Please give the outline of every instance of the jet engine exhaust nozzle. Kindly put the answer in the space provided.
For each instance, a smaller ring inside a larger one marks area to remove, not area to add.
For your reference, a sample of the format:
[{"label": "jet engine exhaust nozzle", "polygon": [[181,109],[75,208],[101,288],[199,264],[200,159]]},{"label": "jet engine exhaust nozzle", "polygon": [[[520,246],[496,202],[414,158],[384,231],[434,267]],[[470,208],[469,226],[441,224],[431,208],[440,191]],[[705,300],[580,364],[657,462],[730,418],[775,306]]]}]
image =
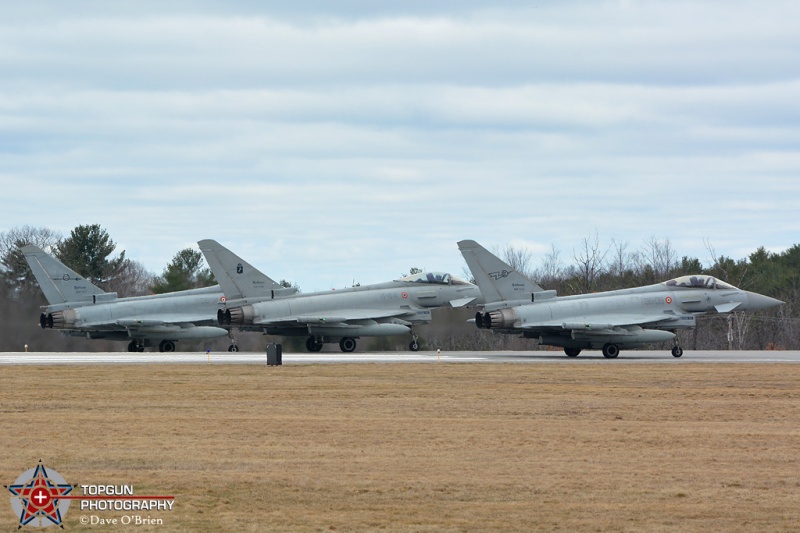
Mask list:
[{"label": "jet engine exhaust nozzle", "polygon": [[70,329],[76,324],[76,315],[74,310],[67,310],[46,314],[40,314],[40,324],[43,329]]},{"label": "jet engine exhaust nozzle", "polygon": [[517,319],[516,315],[512,309],[501,309],[485,313],[477,313],[475,319],[476,326],[479,328],[488,329],[506,329],[513,328]]},{"label": "jet engine exhaust nozzle", "polygon": [[246,306],[238,307],[218,312],[218,321],[221,317],[224,322],[220,322],[221,325],[253,325],[254,315],[254,310],[252,306],[248,305]]}]

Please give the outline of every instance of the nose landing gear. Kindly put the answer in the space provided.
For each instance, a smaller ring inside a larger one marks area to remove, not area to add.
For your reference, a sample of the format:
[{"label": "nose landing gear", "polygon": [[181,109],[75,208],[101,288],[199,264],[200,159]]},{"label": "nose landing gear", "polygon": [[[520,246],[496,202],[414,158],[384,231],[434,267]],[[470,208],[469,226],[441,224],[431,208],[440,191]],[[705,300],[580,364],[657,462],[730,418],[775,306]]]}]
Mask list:
[{"label": "nose landing gear", "polygon": [[418,338],[416,334],[413,330],[411,330],[412,340],[410,344],[409,345],[409,349],[414,352],[418,351],[420,348],[420,343],[418,342]]},{"label": "nose landing gear", "polygon": [[683,355],[683,351],[681,347],[677,344],[672,348],[671,353],[675,358],[679,358]]}]

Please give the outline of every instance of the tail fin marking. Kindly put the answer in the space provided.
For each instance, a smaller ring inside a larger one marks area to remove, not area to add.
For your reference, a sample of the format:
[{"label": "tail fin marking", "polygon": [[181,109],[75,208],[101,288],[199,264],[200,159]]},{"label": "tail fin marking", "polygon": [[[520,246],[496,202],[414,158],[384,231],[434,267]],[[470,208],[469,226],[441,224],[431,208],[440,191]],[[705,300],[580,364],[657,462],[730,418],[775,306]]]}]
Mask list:
[{"label": "tail fin marking", "polygon": [[21,248],[23,254],[47,300],[50,305],[73,303],[93,302],[96,295],[105,294],[105,292],[35,245],[28,245]]},{"label": "tail fin marking", "polygon": [[475,241],[469,240],[458,241],[458,246],[481,292],[486,303],[527,300],[532,302],[532,294],[544,291],[541,287],[516,271],[506,263],[491,253]]},{"label": "tail fin marking", "polygon": [[286,289],[238,256],[214,240],[206,239],[197,242],[226,297],[229,301],[250,298],[271,298],[275,290]]}]

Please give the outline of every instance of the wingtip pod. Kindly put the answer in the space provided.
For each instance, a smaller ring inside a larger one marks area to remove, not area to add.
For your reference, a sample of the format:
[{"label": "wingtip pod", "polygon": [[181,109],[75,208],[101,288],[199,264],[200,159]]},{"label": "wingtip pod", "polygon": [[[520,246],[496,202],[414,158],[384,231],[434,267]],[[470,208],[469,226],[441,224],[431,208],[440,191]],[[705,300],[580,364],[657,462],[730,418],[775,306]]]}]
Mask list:
[{"label": "wingtip pod", "polygon": [[495,302],[532,300],[531,294],[544,291],[543,289],[516,271],[509,265],[487,250],[475,241],[471,240],[460,240],[457,244],[487,304]]}]

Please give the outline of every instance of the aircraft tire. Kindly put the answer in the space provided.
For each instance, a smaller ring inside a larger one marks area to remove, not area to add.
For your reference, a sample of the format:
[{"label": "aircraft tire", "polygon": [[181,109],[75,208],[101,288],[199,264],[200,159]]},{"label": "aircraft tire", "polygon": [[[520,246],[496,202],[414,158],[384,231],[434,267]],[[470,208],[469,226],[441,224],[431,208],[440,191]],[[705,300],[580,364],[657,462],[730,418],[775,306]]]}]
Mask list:
[{"label": "aircraft tire", "polygon": [[565,348],[564,350],[566,355],[571,358],[575,358],[576,357],[580,354],[581,350],[582,349],[576,348]]},{"label": "aircraft tire", "polygon": [[238,345],[234,344],[231,344],[228,349],[229,352],[238,352],[239,350],[239,349]]},{"label": "aircraft tire", "polygon": [[617,345],[610,343],[607,344],[602,347],[602,352],[605,358],[611,359],[616,358],[619,354],[619,349]]},{"label": "aircraft tire", "polygon": [[163,340],[159,345],[159,351],[162,352],[174,352],[175,350],[175,344],[173,341],[167,340]]},{"label": "aircraft tire", "polygon": [[311,335],[306,341],[306,347],[309,352],[320,352],[322,349],[324,343],[320,341],[315,337]]},{"label": "aircraft tire", "polygon": [[677,346],[676,346],[672,348],[671,352],[674,358],[679,358],[683,355],[683,351],[681,347]]},{"label": "aircraft tire", "polygon": [[418,341],[414,340],[412,340],[409,346],[409,349],[414,352],[418,351],[420,347]]},{"label": "aircraft tire", "polygon": [[134,352],[138,351],[137,348],[137,344],[135,341],[131,341],[128,345],[128,352]]},{"label": "aircraft tire", "polygon": [[356,347],[356,339],[345,337],[340,340],[339,344],[342,352],[349,353],[354,351]]}]

